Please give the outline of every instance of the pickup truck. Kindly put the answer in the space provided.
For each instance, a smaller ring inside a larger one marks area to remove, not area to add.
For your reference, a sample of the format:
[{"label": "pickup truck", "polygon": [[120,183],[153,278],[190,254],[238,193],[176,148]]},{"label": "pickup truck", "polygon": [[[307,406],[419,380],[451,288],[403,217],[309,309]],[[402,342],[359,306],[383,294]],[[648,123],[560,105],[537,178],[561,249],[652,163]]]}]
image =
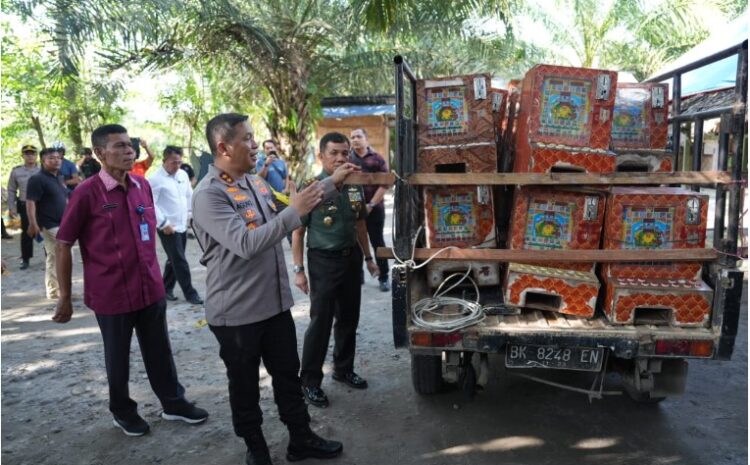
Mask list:
[{"label": "pickup truck", "polygon": [[[487,380],[489,354],[503,354],[506,369],[542,382],[586,393],[592,398],[602,397],[605,374],[614,370],[621,375],[623,390],[636,402],[655,403],[684,391],[690,359],[728,360],[732,355],[740,311],[743,277],[737,254],[743,172],[743,149],[747,84],[747,46],[746,42],[652,80],[658,82],[671,78],[673,93],[670,121],[677,139],[671,142],[677,156],[682,123],[702,125],[704,119],[722,117],[718,165],[723,181],[703,182],[717,188],[717,209],[712,249],[713,256],[704,262],[703,280],[713,289],[713,305],[709,327],[693,328],[667,326],[642,322],[626,325],[612,325],[600,312],[591,318],[576,317],[545,311],[525,309],[517,315],[502,311],[502,302],[496,305],[501,311],[488,313],[479,323],[450,332],[429,330],[415,324],[413,316],[414,304],[432,294],[424,268],[395,264],[392,281],[392,318],[394,343],[397,348],[409,348],[413,388],[421,395],[437,394],[447,383],[457,383],[470,395]],[[417,143],[416,78],[405,60],[395,56],[397,150],[395,164],[397,178],[394,201],[394,246],[392,250],[379,249],[379,256],[407,258],[425,259],[429,251],[424,249],[424,238],[418,234],[424,222],[420,184],[415,182]],[[680,78],[682,74],[736,54],[739,62],[734,105],[682,115],[680,111]],[[590,371],[598,380],[592,387],[582,388],[558,384],[544,378],[548,370]],[[693,174],[701,171],[699,155],[693,162]]]}]

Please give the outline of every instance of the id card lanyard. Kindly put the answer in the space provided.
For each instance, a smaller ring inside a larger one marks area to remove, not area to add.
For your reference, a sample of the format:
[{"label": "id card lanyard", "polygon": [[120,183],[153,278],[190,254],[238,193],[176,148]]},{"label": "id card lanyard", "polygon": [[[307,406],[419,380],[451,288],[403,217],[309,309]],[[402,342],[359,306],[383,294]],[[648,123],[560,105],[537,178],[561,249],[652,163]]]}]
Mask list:
[{"label": "id card lanyard", "polygon": [[139,223],[140,237],[142,242],[146,242],[150,241],[149,228],[144,215],[145,211],[145,207],[140,203],[136,208],[136,212],[140,217],[140,225]]}]

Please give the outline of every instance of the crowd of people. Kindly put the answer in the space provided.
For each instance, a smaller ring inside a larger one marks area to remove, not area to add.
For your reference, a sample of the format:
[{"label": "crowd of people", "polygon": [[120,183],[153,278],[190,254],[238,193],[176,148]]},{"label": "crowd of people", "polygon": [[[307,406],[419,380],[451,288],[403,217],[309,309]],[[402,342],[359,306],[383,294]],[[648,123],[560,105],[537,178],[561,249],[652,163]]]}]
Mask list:
[{"label": "crowd of people", "polygon": [[[92,148],[82,148],[77,164],[66,159],[62,144],[40,150],[29,144],[21,148],[24,163],[12,170],[8,184],[8,213],[21,219],[21,270],[29,267],[35,239],[44,242],[46,297],[57,301],[53,320],[61,324],[71,320],[74,310],[71,291],[72,247],[77,243],[83,264],[84,304],[94,312],[102,337],[113,424],[131,437],[147,434],[150,425],[138,414],[137,403],[129,396],[129,348],[135,330],[151,387],[161,402],[163,419],[199,424],[208,419],[208,412],[188,401],[172,356],[167,325],[167,301],[178,300],[173,290],[178,283],[186,302],[204,306],[207,322],[219,345],[219,356],[226,365],[233,430],[247,443],[246,464],[269,464],[272,460],[261,428],[262,414],[259,404],[259,365],[262,360],[272,380],[279,416],[290,432],[287,460],[337,457],[344,447],[337,441],[322,438],[311,430],[307,404],[325,408],[331,403],[321,387],[323,366],[332,330],[334,334],[333,379],[356,389],[367,389],[367,381],[354,371],[357,326],[359,322],[363,263],[383,292],[388,291],[388,261],[374,260],[373,251],[383,245],[384,209],[383,198],[388,186],[358,186],[343,183],[352,172],[387,172],[385,160],[369,146],[365,129],[357,128],[348,137],[336,132],[323,135],[318,148],[321,174],[296,186],[274,140],[263,141],[261,154],[246,115],[227,113],[212,118],[205,129],[212,162],[200,181],[183,158],[182,147],[169,145],[163,149],[161,166],[145,177],[155,158],[147,141],[130,137],[125,127],[113,123],[96,128],[91,135]],[[295,285],[311,297],[310,320],[304,339],[301,364],[297,349],[295,324],[290,312],[293,302],[283,247],[284,239],[291,241]],[[203,253],[199,262],[207,268],[205,302],[193,285],[186,250],[191,229]],[[157,235],[167,258],[161,271],[155,242]],[[307,241],[307,269],[304,261],[305,237]],[[139,162],[140,147],[148,154]]]}]

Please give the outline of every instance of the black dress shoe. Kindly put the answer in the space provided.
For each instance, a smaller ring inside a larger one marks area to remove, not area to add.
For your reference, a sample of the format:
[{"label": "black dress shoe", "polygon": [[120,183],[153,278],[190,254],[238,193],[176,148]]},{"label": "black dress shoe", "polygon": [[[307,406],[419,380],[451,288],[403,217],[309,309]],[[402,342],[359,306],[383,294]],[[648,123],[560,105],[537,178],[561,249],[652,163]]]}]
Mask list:
[{"label": "black dress shoe", "polygon": [[166,300],[171,301],[176,301],[177,299],[177,297],[171,292],[167,292],[165,296]]},{"label": "black dress shoe", "polygon": [[313,386],[302,386],[302,390],[307,400],[310,404],[320,408],[324,408],[329,406],[329,401],[326,395],[323,390],[319,387]]},{"label": "black dress shoe", "polygon": [[267,444],[261,430],[249,434],[250,435],[244,438],[248,448],[245,460],[246,465],[272,465],[272,462]]},{"label": "black dress shoe", "polygon": [[294,435],[290,441],[287,450],[287,460],[293,462],[311,458],[325,459],[337,457],[343,452],[343,445],[341,442],[323,439],[308,428],[308,432],[303,435]]},{"label": "black dress shoe", "polygon": [[334,372],[332,376],[334,380],[342,382],[355,389],[367,389],[368,385],[367,381],[360,377],[360,376],[353,372],[342,374],[338,374]]},{"label": "black dress shoe", "polygon": [[185,300],[194,305],[203,305],[204,301],[198,296],[197,295]]}]

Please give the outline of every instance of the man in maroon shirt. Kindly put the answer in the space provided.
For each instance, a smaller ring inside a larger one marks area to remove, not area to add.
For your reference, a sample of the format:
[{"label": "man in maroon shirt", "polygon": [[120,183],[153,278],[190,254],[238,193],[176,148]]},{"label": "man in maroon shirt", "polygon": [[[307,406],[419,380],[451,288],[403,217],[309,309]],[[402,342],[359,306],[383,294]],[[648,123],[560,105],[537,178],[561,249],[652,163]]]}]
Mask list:
[{"label": "man in maroon shirt", "polygon": [[133,167],[135,153],[126,129],[119,125],[104,125],[92,132],[92,146],[102,165],[102,170],[79,185],[73,192],[57,233],[57,270],[60,288],[59,300],[53,320],[59,323],[69,322],[73,312],[71,300],[71,247],[78,240],[84,265],[84,303],[95,312],[103,340],[110,399],[109,407],[114,417],[114,424],[130,436],[140,436],[148,432],[150,426],[137,414],[137,403],[130,398],[128,389],[130,343],[135,328],[149,381],[163,408],[162,419],[180,420],[193,424],[205,421],[209,413],[188,402],[184,396],[184,389],[178,381],[167,329],[165,292],[155,249],[156,221],[150,185],[143,177],[127,174]]},{"label": "man in maroon shirt", "polygon": [[[366,206],[368,214],[366,220],[369,239],[375,252],[378,247],[385,247],[383,232],[385,223],[385,207],[383,199],[389,186],[363,185]],[[384,158],[372,149],[367,138],[367,132],[362,128],[356,128],[350,132],[351,145],[350,162],[360,167],[363,173],[387,173],[388,169]],[[377,258],[376,262],[379,269],[379,289],[383,292],[389,291],[388,278],[388,259]],[[360,278],[364,280],[363,273]]]}]

